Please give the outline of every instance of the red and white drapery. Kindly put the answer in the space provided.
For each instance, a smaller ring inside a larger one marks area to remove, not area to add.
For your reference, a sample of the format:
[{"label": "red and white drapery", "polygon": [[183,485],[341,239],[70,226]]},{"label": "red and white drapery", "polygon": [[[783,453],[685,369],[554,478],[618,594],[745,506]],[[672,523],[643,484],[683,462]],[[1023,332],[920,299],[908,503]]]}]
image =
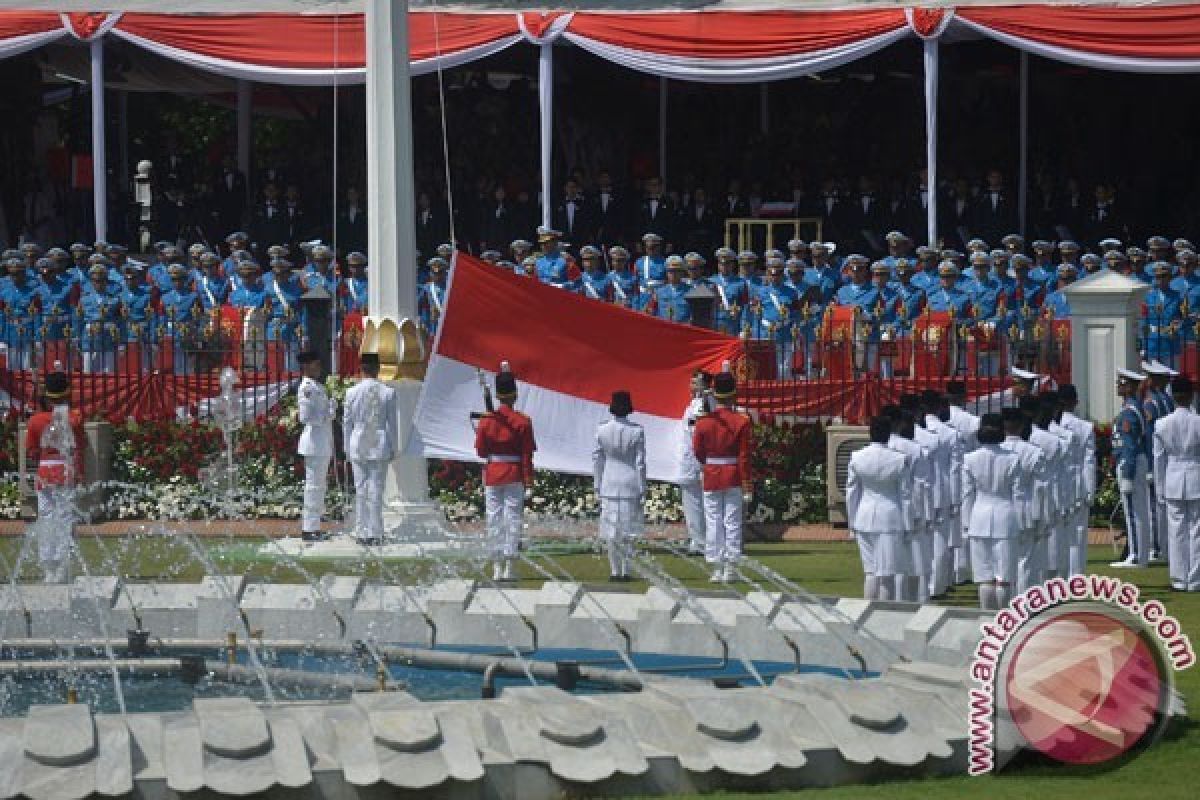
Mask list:
[{"label": "red and white drapery", "polygon": [[[550,197],[551,123],[553,116],[553,46],[559,38],[615,63],[667,79],[721,83],[761,83],[824,71],[864,57],[903,39],[919,37],[924,47],[927,154],[930,186],[936,182],[938,51],[943,36],[990,38],[1043,57],[1099,69],[1160,73],[1200,72],[1200,4],[1143,7],[1019,6],[922,9],[886,7],[845,10],[691,11],[620,13],[411,11],[409,18],[410,57],[415,75],[456,66],[489,56],[523,41],[539,47],[542,195]],[[91,45],[94,79],[103,74],[103,39],[110,35],[176,61],[240,80],[303,85],[327,85],[360,82],[366,77],[363,14],[212,14],[66,13],[0,10],[0,58],[14,56],[69,36]],[[95,153],[103,153],[103,92],[93,99]],[[932,192],[928,210],[930,240],[936,240],[936,210]],[[97,191],[97,237],[103,238],[102,191]],[[97,188],[103,188],[103,162],[96,158]]]}]

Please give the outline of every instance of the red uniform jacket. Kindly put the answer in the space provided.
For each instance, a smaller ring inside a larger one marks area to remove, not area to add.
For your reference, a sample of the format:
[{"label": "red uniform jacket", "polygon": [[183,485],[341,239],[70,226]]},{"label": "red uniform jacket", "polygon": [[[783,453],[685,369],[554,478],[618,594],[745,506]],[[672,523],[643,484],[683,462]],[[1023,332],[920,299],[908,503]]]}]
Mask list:
[{"label": "red uniform jacket", "polygon": [[[751,424],[746,416],[726,407],[719,407],[714,411],[696,420],[693,436],[693,447],[696,458],[703,466],[703,490],[716,491],[741,487],[745,493],[753,490],[753,482],[750,468]],[[728,461],[732,463],[711,463],[715,460]]]},{"label": "red uniform jacket", "polygon": [[[43,411],[35,414],[30,418],[27,428],[25,444],[28,458],[38,464],[37,477],[37,488],[44,486],[64,485],[66,477],[65,465],[61,454],[52,449],[43,451],[41,447],[41,439],[44,431],[51,421],[53,412]],[[75,441],[73,483],[81,485],[84,475],[84,449],[86,442],[81,414],[77,411],[70,411],[70,422]]]},{"label": "red uniform jacket", "polygon": [[522,483],[531,487],[534,479],[532,458],[536,447],[531,420],[528,416],[502,404],[496,411],[479,420],[475,444],[477,455],[487,461],[483,474],[486,487],[514,483]]}]

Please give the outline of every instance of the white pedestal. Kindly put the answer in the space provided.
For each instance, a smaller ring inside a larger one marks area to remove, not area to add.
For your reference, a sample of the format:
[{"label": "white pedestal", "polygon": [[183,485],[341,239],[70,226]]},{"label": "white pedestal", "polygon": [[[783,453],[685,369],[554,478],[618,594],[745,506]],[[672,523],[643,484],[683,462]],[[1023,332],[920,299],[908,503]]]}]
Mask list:
[{"label": "white pedestal", "polygon": [[1103,423],[1112,421],[1120,405],[1116,392],[1116,370],[1120,368],[1137,369],[1141,360],[1137,350],[1138,328],[1142,305],[1150,286],[1107,269],[1090,275],[1065,289],[1071,311],[1071,347],[1072,381],[1079,392],[1079,415]]},{"label": "white pedestal", "polygon": [[401,378],[388,383],[396,392],[397,426],[398,434],[398,454],[391,463],[387,476],[384,493],[384,523],[388,539],[427,538],[443,529],[443,515],[429,497],[427,465],[423,457],[406,454],[406,448],[414,430],[413,421],[422,383],[415,380]]}]

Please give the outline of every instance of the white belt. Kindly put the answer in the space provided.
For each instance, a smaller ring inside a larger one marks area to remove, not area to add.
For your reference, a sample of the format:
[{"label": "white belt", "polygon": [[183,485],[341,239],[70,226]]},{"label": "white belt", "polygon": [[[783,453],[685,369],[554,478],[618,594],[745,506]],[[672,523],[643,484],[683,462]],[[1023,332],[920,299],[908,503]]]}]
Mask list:
[{"label": "white belt", "polygon": [[713,457],[705,460],[706,465],[720,466],[737,465],[739,460],[735,457]]},{"label": "white belt", "polygon": [[59,459],[40,459],[38,463],[38,467],[45,466],[66,466],[66,461]]},{"label": "white belt", "polygon": [[488,457],[488,463],[521,463],[522,459],[520,456],[510,455],[494,455]]},{"label": "white belt", "polygon": [[1187,457],[1182,457],[1171,455],[1168,452],[1167,457],[1171,464],[1194,465],[1200,464],[1200,459]]}]

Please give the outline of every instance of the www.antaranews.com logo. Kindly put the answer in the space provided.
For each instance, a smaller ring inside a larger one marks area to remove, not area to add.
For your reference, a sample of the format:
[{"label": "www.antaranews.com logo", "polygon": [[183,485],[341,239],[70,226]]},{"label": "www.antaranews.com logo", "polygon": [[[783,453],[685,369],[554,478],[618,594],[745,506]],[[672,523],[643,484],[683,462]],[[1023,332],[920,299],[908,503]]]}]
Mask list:
[{"label": "www.antaranews.com logo", "polygon": [[1068,764],[1103,764],[1148,745],[1161,733],[1166,724],[1173,685],[1172,673],[1192,666],[1196,659],[1190,641],[1159,600],[1140,602],[1139,587],[1110,576],[1080,575],[1069,578],[1054,578],[1017,596],[982,628],[983,635],[973,654],[969,695],[969,774],[978,775],[993,771],[1026,747]]}]

